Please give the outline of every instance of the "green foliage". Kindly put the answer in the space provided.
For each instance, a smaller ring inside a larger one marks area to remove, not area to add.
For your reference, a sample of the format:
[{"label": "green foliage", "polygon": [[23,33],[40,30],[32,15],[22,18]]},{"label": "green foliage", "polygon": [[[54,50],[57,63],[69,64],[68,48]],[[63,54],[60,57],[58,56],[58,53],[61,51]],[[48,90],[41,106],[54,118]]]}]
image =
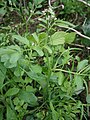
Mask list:
[{"label": "green foliage", "polygon": [[17,88],[11,88],[6,92],[5,96],[7,97],[8,96],[12,96],[18,93],[19,91],[19,89]]},{"label": "green foliage", "polygon": [[[88,19],[86,19],[82,27],[83,31],[86,36],[90,37],[90,20]],[[82,43],[87,46],[90,46],[90,41],[87,39],[81,39]]]},{"label": "green foliage", "polygon": [[4,62],[4,66],[7,68],[12,68],[17,66],[17,63],[19,59],[20,58],[22,53],[21,54],[21,50],[19,46],[15,45],[16,46],[12,45],[4,48],[2,48],[4,47],[0,48],[1,53],[0,51],[1,61],[2,62]]},{"label": "green foliage", "polygon": [[[90,11],[89,7],[86,7],[83,3],[78,1],[79,0],[75,1],[77,0],[61,0],[60,2],[64,4],[64,8],[60,13],[60,15],[65,15],[66,16],[65,19],[69,18],[68,17],[68,15],[72,14],[73,15],[74,14],[75,16],[75,13],[81,15],[79,16],[83,16],[84,14],[84,16],[90,12]],[[89,1],[90,0],[86,0],[87,4]],[[86,8],[86,12],[85,10]]]},{"label": "green foliage", "polygon": [[86,98],[87,103],[90,103],[90,94],[88,94]]},{"label": "green foliage", "polygon": [[55,32],[51,37],[51,43],[49,44],[54,45],[64,44],[65,40],[65,33],[63,32]]},{"label": "green foliage", "polygon": [[7,120],[17,120],[17,117],[14,111],[8,106],[7,107]]},{"label": "green foliage", "polygon": [[[8,0],[9,4],[10,5],[6,5],[6,0],[2,2],[2,9],[1,13],[4,17],[8,11],[6,8],[12,8],[12,11],[16,10],[23,19],[21,25],[16,27],[11,25],[8,27],[3,25],[0,37],[0,44],[1,42],[0,49],[0,120],[24,120],[22,119],[29,120],[74,120],[86,118],[86,114],[83,108],[90,104],[90,95],[88,89],[87,83],[90,78],[90,64],[89,57],[82,58],[78,55],[82,53],[82,48],[77,48],[72,46],[72,42],[73,44],[77,38],[76,33],[66,29],[69,27],[77,27],[70,22],[61,20],[56,18],[53,9],[49,8],[50,9],[45,10],[43,16],[39,19],[39,23],[36,27],[34,32],[29,31],[29,27],[28,25],[33,23],[35,15],[42,15],[39,9],[43,9],[42,8],[43,3],[46,3],[45,0],[33,0],[35,1],[30,0],[28,4],[23,5],[18,7],[17,4],[17,0],[12,1]],[[86,99],[85,97],[87,103],[84,104],[79,98],[79,96],[82,91],[86,91]],[[24,29],[25,26],[25,33],[24,31],[20,33],[20,27]],[[73,4],[69,1],[67,1],[69,6]],[[84,33],[89,31],[84,28]],[[65,29],[61,29],[60,27],[65,27]],[[68,13],[68,9],[76,9],[72,8],[68,8],[67,11]],[[5,8],[3,8],[5,4]],[[65,2],[66,5],[66,1]]]},{"label": "green foliage", "polygon": [[79,71],[83,69],[84,67],[88,65],[88,60],[83,60],[79,62],[77,67],[77,71]]}]

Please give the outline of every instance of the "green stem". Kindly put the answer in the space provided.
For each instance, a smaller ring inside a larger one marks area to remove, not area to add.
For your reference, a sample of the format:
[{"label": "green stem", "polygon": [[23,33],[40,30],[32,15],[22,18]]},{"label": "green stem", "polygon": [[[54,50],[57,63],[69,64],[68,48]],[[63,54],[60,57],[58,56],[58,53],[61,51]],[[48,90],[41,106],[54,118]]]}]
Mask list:
[{"label": "green stem", "polygon": [[63,54],[67,52],[69,49],[69,51],[72,50],[82,50],[78,48],[70,48],[68,49],[61,53],[62,54],[58,57],[53,69],[55,69],[57,65],[59,60]]},{"label": "green stem", "polygon": [[88,74],[82,74],[75,72],[65,70],[61,69],[52,69],[52,71],[60,71],[70,74],[78,75],[83,76],[88,76]]},{"label": "green stem", "polygon": [[84,112],[83,114],[84,109],[82,104],[81,111],[81,113],[80,120],[82,120],[83,116]]}]

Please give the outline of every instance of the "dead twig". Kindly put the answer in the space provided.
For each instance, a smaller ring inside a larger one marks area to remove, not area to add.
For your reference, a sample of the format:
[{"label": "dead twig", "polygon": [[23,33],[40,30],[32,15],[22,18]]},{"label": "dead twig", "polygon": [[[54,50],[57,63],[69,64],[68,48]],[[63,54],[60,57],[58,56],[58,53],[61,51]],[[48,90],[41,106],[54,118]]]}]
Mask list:
[{"label": "dead twig", "polygon": [[64,26],[60,26],[58,27],[69,29],[67,30],[72,30],[73,31],[80,36],[89,40],[90,40],[90,36],[89,38],[88,36],[84,35],[78,31],[76,29]]},{"label": "dead twig", "polygon": [[48,3],[49,7],[53,9],[60,8],[64,9],[64,5],[62,4],[56,7],[52,7],[51,2],[51,0],[48,0]]},{"label": "dead twig", "polygon": [[[84,48],[85,46],[84,45],[76,44],[71,44],[73,43],[69,44],[76,47]],[[90,50],[90,47],[86,47],[87,50]]]}]

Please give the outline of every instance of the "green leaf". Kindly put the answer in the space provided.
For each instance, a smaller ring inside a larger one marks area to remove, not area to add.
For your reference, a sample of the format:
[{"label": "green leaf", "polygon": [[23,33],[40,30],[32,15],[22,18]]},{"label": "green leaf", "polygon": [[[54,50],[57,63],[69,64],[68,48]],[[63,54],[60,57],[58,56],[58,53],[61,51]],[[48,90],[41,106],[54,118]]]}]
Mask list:
[{"label": "green leaf", "polygon": [[81,40],[82,44],[86,46],[90,46],[90,40],[83,38],[81,38]]},{"label": "green leaf", "polygon": [[45,46],[42,48],[45,48],[51,55],[52,53],[52,51],[50,47],[49,46]]},{"label": "green leaf", "polygon": [[33,43],[37,43],[37,42],[32,35],[28,35],[27,38],[30,42],[31,45],[35,44]]},{"label": "green leaf", "polygon": [[36,89],[29,85],[26,86],[26,91],[28,92],[35,93]]},{"label": "green leaf", "polygon": [[[85,19],[87,20],[85,21],[83,26],[82,27],[83,31],[86,36],[90,37],[90,17],[89,19]],[[81,39],[82,43],[83,44],[87,46],[90,46],[90,40],[83,38]]]},{"label": "green leaf", "polygon": [[90,104],[90,94],[88,94],[86,98],[87,103]]},{"label": "green leaf", "polygon": [[61,27],[69,28],[68,27],[68,25],[57,21],[55,25]]},{"label": "green leaf", "polygon": [[28,103],[32,106],[38,105],[37,104],[37,98],[33,93],[22,90],[21,90],[18,95],[19,99],[24,100],[24,102]]},{"label": "green leaf", "polygon": [[34,3],[36,6],[42,3],[44,0],[34,0]]},{"label": "green leaf", "polygon": [[7,114],[6,118],[7,116],[6,120],[17,120],[17,117],[14,111],[7,105]]},{"label": "green leaf", "polygon": [[17,66],[17,62],[20,58],[22,54],[21,49],[19,46],[15,45],[16,46],[12,45],[11,46],[7,46],[3,48],[0,48],[0,50],[1,62],[4,62],[4,66],[7,68],[12,68]]},{"label": "green leaf", "polygon": [[88,65],[88,60],[84,59],[86,60],[83,60],[79,62],[78,61],[77,71],[79,71],[83,69],[84,67]]},{"label": "green leaf", "polygon": [[27,36],[28,39],[32,45],[35,43],[37,43],[38,45],[39,39],[36,33],[32,33],[32,34]]},{"label": "green leaf", "polygon": [[0,48],[0,56],[4,55],[5,54],[9,54],[7,55],[12,54],[15,52],[13,49],[9,49],[9,47],[5,47],[7,48]]},{"label": "green leaf", "polygon": [[69,27],[69,26],[73,27],[77,27],[75,25],[67,21],[60,20],[56,20],[56,25],[61,26]]},{"label": "green leaf", "polygon": [[84,34],[90,37],[90,19],[87,19],[82,27]]},{"label": "green leaf", "polygon": [[12,79],[15,83],[19,83],[24,84],[26,82],[21,78],[23,77],[18,77],[14,76]]},{"label": "green leaf", "polygon": [[25,69],[26,68],[30,65],[30,61],[24,58],[22,58],[18,61],[19,63],[19,65]]},{"label": "green leaf", "polygon": [[0,120],[3,120],[3,110],[4,109],[0,108]]},{"label": "green leaf", "polygon": [[21,56],[21,54],[17,52],[13,54],[12,54],[10,58],[10,63],[16,63]]},{"label": "green leaf", "polygon": [[43,23],[45,23],[43,24],[39,24],[41,25],[39,26],[46,27],[44,24],[48,24],[47,23],[47,20],[41,18],[37,19],[42,22]]},{"label": "green leaf", "polygon": [[8,61],[5,62],[4,65],[6,68],[12,68],[17,66],[17,63],[10,63],[9,59]]},{"label": "green leaf", "polygon": [[13,35],[12,37],[19,41],[20,42],[28,46],[29,46],[29,40],[26,38],[19,35]]},{"label": "green leaf", "polygon": [[2,65],[4,64],[0,63],[0,90],[2,88],[4,81],[4,80],[6,76],[6,68]]},{"label": "green leaf", "polygon": [[36,46],[34,46],[33,49],[41,56],[45,55],[44,54],[41,48],[42,47]]},{"label": "green leaf", "polygon": [[14,88],[16,87],[12,88],[8,89],[8,90],[5,95],[7,98],[7,96],[11,96],[15,95],[19,92],[19,88]]},{"label": "green leaf", "polygon": [[0,16],[4,16],[6,13],[7,12],[3,6],[1,9],[0,7]]},{"label": "green leaf", "polygon": [[56,112],[53,105],[51,101],[50,102],[50,106],[52,113],[52,119],[54,120],[58,120],[58,112]]},{"label": "green leaf", "polygon": [[75,75],[74,78],[74,82],[76,86],[75,93],[78,94],[84,89],[83,83],[83,79],[82,76]]},{"label": "green leaf", "polygon": [[58,72],[57,74],[58,80],[58,84],[61,85],[62,85],[63,82],[65,78],[63,73],[62,72]]},{"label": "green leaf", "polygon": [[33,33],[32,35],[34,39],[38,44],[39,40],[39,39],[36,33]]},{"label": "green leaf", "polygon": [[74,32],[70,32],[72,33],[67,33],[65,37],[65,42],[68,43],[72,43],[74,41],[76,33]]},{"label": "green leaf", "polygon": [[[45,28],[47,27],[43,24],[39,24],[39,27]],[[40,21],[41,21],[41,20],[40,19]]]},{"label": "green leaf", "polygon": [[35,65],[31,65],[31,68],[33,72],[37,73],[41,73],[42,71],[42,67],[37,64]]},{"label": "green leaf", "polygon": [[21,68],[17,66],[14,72],[14,75],[17,77],[21,76],[25,73],[24,72]]},{"label": "green leaf", "polygon": [[[57,80],[58,76],[57,78],[57,73],[53,73],[53,71],[50,77],[50,82],[58,84],[56,83],[58,83],[58,78]],[[47,70],[47,69],[46,68],[46,70]]]},{"label": "green leaf", "polygon": [[17,105],[21,102],[18,97],[16,97],[13,99],[14,105]]},{"label": "green leaf", "polygon": [[43,42],[43,41],[47,39],[48,36],[47,35],[45,32],[43,32],[38,35],[39,36],[39,40]]},{"label": "green leaf", "polygon": [[42,88],[45,88],[47,84],[46,78],[45,75],[41,74],[37,73],[39,74],[37,74],[33,72],[27,72],[27,75],[32,79],[36,81],[40,84]]},{"label": "green leaf", "polygon": [[7,54],[5,54],[1,56],[1,62],[5,62],[9,60],[10,56]]},{"label": "green leaf", "polygon": [[60,31],[61,32],[56,32],[52,35],[50,41],[51,39],[50,43],[51,45],[55,45],[64,44],[65,42],[65,38],[66,32]]}]

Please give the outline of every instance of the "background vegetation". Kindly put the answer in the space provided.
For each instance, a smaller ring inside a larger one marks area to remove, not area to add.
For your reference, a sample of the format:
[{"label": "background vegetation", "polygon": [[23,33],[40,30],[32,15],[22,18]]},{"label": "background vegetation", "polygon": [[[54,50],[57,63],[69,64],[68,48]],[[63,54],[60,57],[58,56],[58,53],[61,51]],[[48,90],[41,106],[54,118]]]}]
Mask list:
[{"label": "background vegetation", "polygon": [[88,120],[90,117],[90,55],[90,0],[36,0],[1,0],[0,3],[0,65],[0,120]]}]

